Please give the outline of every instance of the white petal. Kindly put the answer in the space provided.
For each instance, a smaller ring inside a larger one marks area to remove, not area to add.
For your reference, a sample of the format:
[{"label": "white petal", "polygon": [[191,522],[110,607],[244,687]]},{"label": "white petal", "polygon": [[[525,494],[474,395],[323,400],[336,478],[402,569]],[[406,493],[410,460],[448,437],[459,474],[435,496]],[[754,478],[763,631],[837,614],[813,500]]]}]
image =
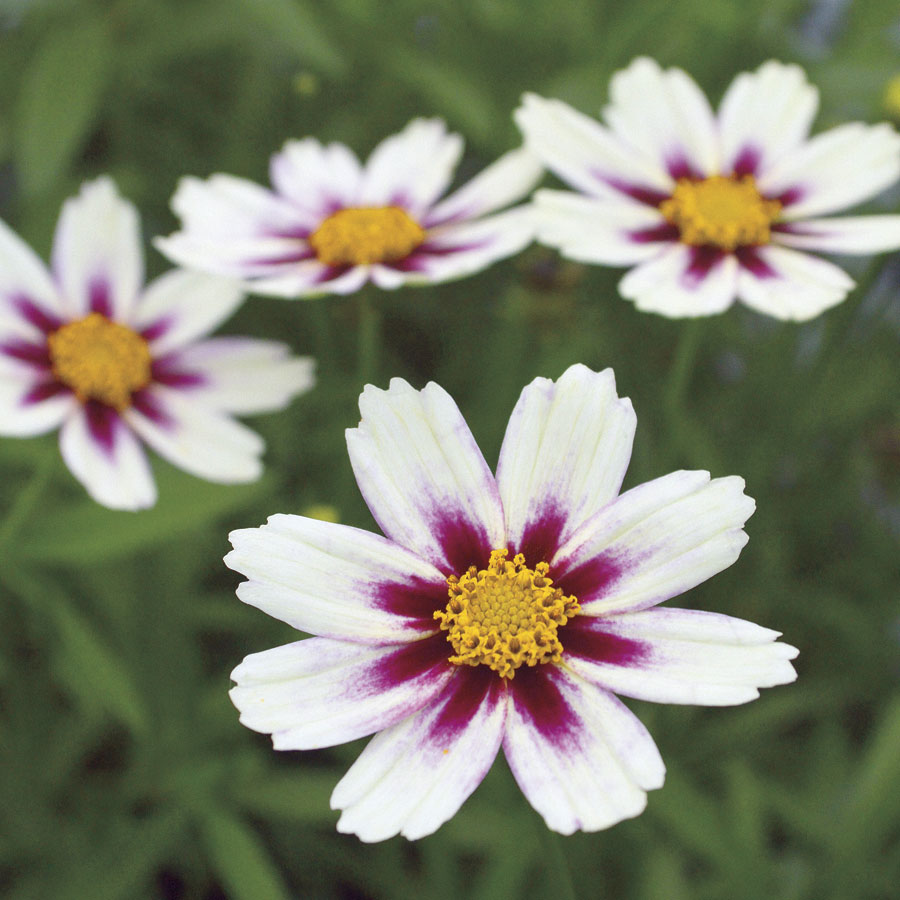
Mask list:
[{"label": "white petal", "polygon": [[272,734],[273,745],[276,750],[306,750],[332,746],[363,737],[388,727],[423,708],[442,692],[457,669],[447,662],[447,655],[439,645],[440,655],[433,653],[433,639],[400,646],[372,647],[324,638],[312,638],[247,656],[231,675],[237,685],[229,695],[241,714],[240,723],[253,730]]},{"label": "white petal", "polygon": [[52,256],[53,268],[63,302],[72,317],[84,316],[92,310],[106,314],[124,322],[129,321],[143,281],[143,253],[138,216],[135,207],[119,195],[111,179],[104,177],[83,185],[79,195],[66,201],[63,207],[55,233]]},{"label": "white petal", "polygon": [[245,299],[241,284],[234,279],[193,271],[174,269],[163,274],[149,284],[140,299],[135,315],[135,327],[140,330],[150,330],[150,348],[155,358],[181,347],[213,330],[230,317]]},{"label": "white petal", "polygon": [[361,288],[369,278],[369,266],[354,266],[346,270],[327,266],[316,259],[310,259],[296,263],[286,264],[269,274],[247,281],[247,287],[255,294],[293,299],[314,297],[330,294],[343,295],[353,293]]},{"label": "white petal", "polygon": [[60,433],[60,449],[66,465],[96,502],[113,509],[136,510],[153,506],[156,500],[156,489],[148,462],[140,443],[119,415],[107,407],[92,403],[85,406],[78,404],[62,425]]},{"label": "white petal", "polygon": [[756,254],[763,264],[752,269],[741,267],[738,277],[738,292],[742,301],[759,312],[784,320],[804,321],[813,318],[843,300],[854,284],[853,280],[840,268],[829,262],[804,253],[771,244],[757,249]]},{"label": "white petal", "polygon": [[729,173],[740,158],[753,160],[753,172],[769,170],[777,160],[802,143],[807,137],[818,107],[818,90],[808,83],[801,67],[770,60],[751,73],[741,73],[733,81],[723,97],[718,114],[719,131],[722,150],[722,172]]},{"label": "white petal", "polygon": [[[64,311],[55,286],[43,262],[25,242],[0,219],[0,295],[5,299],[16,297],[27,299],[51,315],[60,316]],[[6,310],[3,310],[3,319],[7,318]]]},{"label": "white petal", "polygon": [[444,573],[462,572],[472,564],[485,564],[491,550],[506,546],[502,508],[496,483],[462,416],[452,398],[434,382],[418,392],[402,379],[394,378],[386,392],[367,384],[359,402],[362,420],[359,427],[347,430],[347,444],[356,480],[368,506],[385,535],[430,562]]},{"label": "white petal", "polygon": [[419,557],[380,536],[343,525],[289,515],[273,515],[263,527],[233,531],[229,537],[235,549],[225,557],[226,565],[250,579],[237,588],[240,599],[304,632],[340,639],[387,643],[416,640],[435,631],[434,610],[443,608],[448,600],[446,577]]},{"label": "white petal", "polygon": [[191,388],[191,396],[214,408],[234,414],[251,414],[283,409],[297,395],[309,390],[314,384],[314,361],[308,357],[292,357],[288,346],[279,342],[243,337],[220,337],[193,344],[167,359],[168,367],[176,372],[195,373],[202,379],[199,384]]},{"label": "white petal", "polygon": [[678,243],[668,247],[655,257],[633,268],[618,284],[621,296],[634,301],[638,310],[657,313],[671,318],[704,316],[722,312],[734,302],[737,289],[738,265],[734,254],[722,254],[709,268],[697,262],[707,250]]},{"label": "white petal", "polygon": [[693,80],[682,70],[675,68],[663,71],[654,60],[642,56],[636,59],[625,69],[614,73],[610,85],[611,105],[604,110],[604,115],[618,138],[667,171],[680,170],[686,162],[690,169],[700,175],[718,172],[720,161],[715,118],[707,99]]},{"label": "white petal", "polygon": [[432,833],[454,815],[487,773],[498,751],[507,707],[494,673],[482,666],[473,670],[460,666],[443,695],[424,710],[375,736],[333,791],[331,807],[344,810],[337,826],[339,832],[356,834],[363,842],[381,841],[399,833],[412,840]]},{"label": "white petal", "polygon": [[73,394],[67,390],[43,399],[37,399],[34,393],[43,379],[36,379],[33,373],[26,373],[0,370],[0,435],[8,437],[30,437],[45,433],[59,427],[69,414],[74,411],[77,402]]},{"label": "white petal", "polygon": [[146,391],[147,401],[153,404],[154,416],[147,416],[134,405],[122,413],[128,423],[143,440],[170,462],[195,476],[219,483],[242,483],[256,480],[261,475],[262,465],[259,458],[264,448],[263,440],[254,432],[223,414],[207,408],[176,391],[156,385]]},{"label": "white petal", "polygon": [[537,237],[540,242],[559,249],[563,256],[577,261],[617,266],[643,262],[659,254],[663,243],[671,243],[671,237],[654,238],[651,233],[666,226],[666,220],[658,210],[649,206],[610,200],[599,200],[570,192],[541,190],[535,194],[534,202]]},{"label": "white petal", "polygon": [[748,538],[740,528],[756,507],[753,500],[743,494],[744,480],[736,476],[709,480],[709,473],[701,471],[679,471],[628,490],[582,527],[558,553],[550,570],[567,593],[574,593],[580,601],[582,614],[597,615],[648,608],[686,591],[734,563]]},{"label": "white petal", "polygon": [[543,167],[535,155],[526,148],[520,148],[504,155],[438,204],[428,214],[425,223],[429,227],[449,220],[472,219],[514,203],[530,192],[543,174]]},{"label": "white petal", "polygon": [[510,418],[500,453],[496,476],[506,516],[508,541],[532,564],[549,559],[580,525],[617,496],[629,461],[636,422],[630,400],[617,398],[613,371],[609,369],[597,374],[581,364],[569,367],[557,382],[539,377],[524,389]]},{"label": "white petal", "polygon": [[398,134],[386,138],[374,149],[365,166],[358,205],[367,206],[397,205],[410,211],[414,217],[419,217],[447,187],[463,150],[463,141],[459,135],[446,132],[445,124],[440,119],[414,119]]},{"label": "white petal", "polygon": [[870,126],[859,123],[849,123],[818,135],[796,150],[786,155],[770,169],[763,172],[757,180],[760,190],[767,195],[776,197],[790,191],[799,197],[786,204],[781,214],[781,220],[788,221],[826,214],[855,205],[874,196],[895,182],[900,174],[900,136],[886,123]]},{"label": "white petal", "polygon": [[521,106],[514,113],[514,119],[523,133],[526,144],[550,170],[572,186],[595,196],[623,198],[622,190],[628,188],[643,188],[658,192],[661,198],[670,196],[675,182],[657,159],[637,153],[598,122],[558,100],[549,100],[533,94],[524,94]]},{"label": "white petal", "polygon": [[358,200],[362,175],[362,170],[356,155],[344,145],[337,143],[323,146],[315,138],[287,141],[280,153],[274,155],[270,162],[270,178],[277,191],[293,203],[318,217],[338,207],[353,206]]},{"label": "white petal", "polygon": [[515,779],[532,806],[542,815],[549,829],[566,834],[604,829],[642,812],[646,804],[646,791],[662,786],[666,770],[651,736],[635,716],[615,697],[556,666],[547,665],[518,671],[510,686],[510,703],[503,749]]},{"label": "white petal", "polygon": [[776,243],[794,248],[844,254],[873,254],[900,249],[900,215],[873,215],[871,216],[843,217],[828,219],[806,220],[792,224],[790,232],[773,232],[772,239]]},{"label": "white petal", "polygon": [[779,633],[730,616],[692,610],[656,608],[617,616],[592,618],[582,617],[565,629],[565,665],[593,683],[618,694],[654,702],[712,705],[733,705],[747,702],[759,696],[759,688],[792,682],[797,678],[790,661],[799,652],[789,645],[775,642]]}]

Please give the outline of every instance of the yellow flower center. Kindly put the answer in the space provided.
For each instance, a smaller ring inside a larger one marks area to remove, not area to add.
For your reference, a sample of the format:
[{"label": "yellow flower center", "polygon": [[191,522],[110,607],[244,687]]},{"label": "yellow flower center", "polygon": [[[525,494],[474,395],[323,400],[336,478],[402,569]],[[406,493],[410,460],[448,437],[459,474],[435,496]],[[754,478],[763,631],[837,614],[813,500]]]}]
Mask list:
[{"label": "yellow flower center", "polygon": [[321,262],[330,266],[358,265],[397,261],[405,258],[425,240],[425,230],[401,208],[394,206],[380,207],[361,207],[341,209],[330,216],[310,235],[309,242]]},{"label": "yellow flower center", "polygon": [[766,244],[770,237],[770,226],[781,210],[781,202],[763,198],[759,192],[752,175],[745,175],[739,178],[716,175],[699,181],[686,178],[678,179],[672,196],[660,204],[660,210],[669,222],[677,226],[683,243],[697,246],[712,245],[730,251],[740,246]]},{"label": "yellow flower center", "polygon": [[551,579],[547,577],[548,564],[540,561],[533,570],[526,566],[524,556],[520,553],[508,562],[506,550],[493,550],[487,569],[478,570],[473,565],[462,577],[450,576],[447,580],[450,598],[445,610],[433,613],[456,653],[448,661],[458,665],[487,665],[502,677],[512,679],[518,666],[560,661],[562,650],[557,631],[580,609],[575,596],[565,596],[560,588],[553,588]]},{"label": "yellow flower center", "polygon": [[151,357],[147,343],[141,336],[125,326],[111,321],[99,313],[92,313],[86,317],[64,325],[48,336],[48,346],[53,372],[58,379],[72,389],[81,402],[93,399],[122,411],[130,405],[132,393],[146,385],[151,379]]}]

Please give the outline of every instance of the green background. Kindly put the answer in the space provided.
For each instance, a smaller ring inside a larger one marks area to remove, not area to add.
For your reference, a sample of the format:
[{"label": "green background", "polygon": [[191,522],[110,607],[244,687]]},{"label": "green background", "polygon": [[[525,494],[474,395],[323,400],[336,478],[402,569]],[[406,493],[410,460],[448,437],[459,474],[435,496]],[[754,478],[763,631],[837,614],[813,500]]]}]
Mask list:
[{"label": "green background", "polygon": [[[557,896],[567,868],[578,897],[689,900],[733,898],[891,898],[900,882],[900,567],[899,265],[886,259],[845,261],[862,286],[842,306],[805,325],[779,323],[738,308],[706,321],[672,321],[636,312],[614,289],[620,273],[565,262],[534,246],[518,257],[454,285],[300,302],[251,298],[222,331],[277,338],[318,359],[319,385],[285,411],[250,421],[267,439],[266,475],[252,486],[224,487],[201,482],[155,459],[160,498],[155,509],[132,515],[93,505],[62,465],[54,437],[0,443],[0,894],[13,900],[365,898],[543,898]],[[557,377],[574,362],[615,369],[620,393],[633,399],[639,425],[627,487],[683,467],[744,476],[758,507],[739,563],[678,601],[776,627],[800,650],[797,680],[744,707],[709,709],[628,702],[653,733],[669,769],[642,816],[601,833],[550,840],[500,761],[456,817],[430,838],[370,845],[336,833],[328,793],[364,744],[306,753],[274,753],[267,737],[242,729],[227,696],[229,671],[247,654],[293,640],[294,632],[234,598],[238,577],[221,564],[230,529],[261,524],[269,514],[330,505],[345,524],[374,527],[354,484],[342,432],[359,421],[355,402],[363,384],[402,375],[419,388],[432,378],[454,395],[492,466],[517,393],[535,376]],[[179,176],[223,171],[265,181],[268,156],[293,136],[345,141],[361,155],[416,115],[440,115],[468,141],[462,179],[520,142],[510,114],[525,89],[558,97],[594,114],[604,104],[609,76],[639,53],[684,67],[716,101],[733,76],[772,57],[802,63],[823,94],[817,130],[848,120],[883,120],[883,87],[900,69],[900,16],[893,2],[858,0],[843,7],[805,2],[442,0],[163,0],[1,0],[0,22],[0,214],[46,257],[60,203],[87,178],[108,172],[140,209],[147,238],[176,228],[167,204]],[[869,205],[872,210],[898,211],[897,189]],[[150,275],[167,266],[148,246]]]}]

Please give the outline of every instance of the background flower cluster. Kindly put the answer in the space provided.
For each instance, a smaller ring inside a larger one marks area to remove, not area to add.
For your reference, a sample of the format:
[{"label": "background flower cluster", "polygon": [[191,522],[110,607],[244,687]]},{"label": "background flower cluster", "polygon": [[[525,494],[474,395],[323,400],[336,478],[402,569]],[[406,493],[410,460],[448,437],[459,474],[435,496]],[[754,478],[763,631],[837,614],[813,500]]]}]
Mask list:
[{"label": "background flower cluster", "polygon": [[[453,822],[413,847],[393,841],[372,848],[335,832],[327,795],[360,747],[352,745],[297,757],[273,754],[267,738],[242,729],[227,698],[228,672],[245,653],[293,640],[293,631],[235,602],[235,578],[219,564],[230,529],[260,522],[273,511],[302,513],[373,529],[346,460],[342,432],[357,423],[361,384],[401,376],[418,386],[433,378],[455,396],[489,461],[495,461],[506,420],[523,385],[539,374],[555,378],[573,362],[612,368],[641,415],[626,488],[680,467],[743,475],[758,507],[740,564],[690,594],[691,605],[752,619],[783,631],[801,651],[798,685],[748,707],[720,710],[631,704],[652,731],[670,767],[667,787],[654,794],[646,814],[609,832],[567,839],[563,849],[579,896],[668,897],[887,897],[898,879],[900,660],[896,596],[900,501],[900,420],[897,413],[900,275],[893,261],[839,260],[860,285],[847,302],[806,326],[777,322],[738,308],[714,319],[685,323],[643,314],[617,296],[621,271],[579,265],[537,246],[477,277],[453,284],[293,303],[253,297],[221,332],[281,341],[317,360],[318,386],[281,413],[251,421],[267,442],[266,475],[249,486],[211,485],[154,459],[160,501],[138,517],[97,507],[63,471],[54,437],[0,441],[0,585],[0,887],[11,896],[200,898],[542,896],[554,892],[536,852],[541,820],[525,818],[510,774],[499,764]],[[868,0],[835,5],[782,0],[768,5],[639,2],[622,5],[575,0],[562,6],[489,0],[452,4],[227,0],[99,2],[71,0],[63,4],[7,3],[0,10],[4,94],[0,101],[0,214],[46,259],[59,206],[85,180],[107,172],[141,211],[146,236],[176,230],[167,205],[180,175],[224,171],[265,183],[268,155],[287,139],[310,135],[351,145],[361,156],[416,115],[440,116],[467,139],[458,185],[520,142],[510,114],[527,89],[593,114],[606,102],[610,75],[640,53],[686,68],[715,102],[736,73],[774,57],[799,62],[822,93],[817,132],[844,121],[900,118],[887,83],[896,72],[900,22],[889,4]],[[897,212],[896,188],[862,212]],[[168,268],[148,247],[148,278]]]}]

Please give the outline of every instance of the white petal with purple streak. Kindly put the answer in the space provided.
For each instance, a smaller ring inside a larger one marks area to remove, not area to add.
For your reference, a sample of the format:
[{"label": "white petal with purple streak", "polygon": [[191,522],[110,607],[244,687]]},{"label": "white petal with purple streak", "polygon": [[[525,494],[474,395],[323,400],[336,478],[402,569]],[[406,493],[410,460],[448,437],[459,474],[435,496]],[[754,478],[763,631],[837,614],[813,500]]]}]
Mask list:
[{"label": "white petal with purple streak", "polygon": [[32,373],[13,372],[11,367],[5,368],[0,364],[0,435],[11,437],[29,437],[45,433],[58,427],[75,408],[77,402],[71,392],[67,390],[44,396],[41,386],[47,383],[46,379],[36,379]]},{"label": "white petal with purple streak", "polygon": [[[44,264],[29,246],[0,219],[0,300],[8,301],[14,298],[27,299],[49,313],[59,315],[64,311],[56,288]],[[28,325],[15,306],[7,307],[5,302],[0,302],[0,329],[7,330],[8,324],[18,330],[25,328],[24,334],[39,334],[33,325]]]},{"label": "white petal with purple streak", "polygon": [[792,224],[789,231],[778,231],[773,234],[773,241],[779,244],[802,250],[806,249],[841,254],[870,254],[887,252],[900,248],[900,215],[872,215],[862,216],[803,220]]},{"label": "white petal with purple streak", "polygon": [[278,193],[310,214],[310,222],[318,223],[337,208],[354,205],[359,195],[362,173],[362,168],[356,156],[344,145],[337,143],[322,145],[314,138],[287,141],[281,152],[274,155],[270,163],[270,179]]}]

